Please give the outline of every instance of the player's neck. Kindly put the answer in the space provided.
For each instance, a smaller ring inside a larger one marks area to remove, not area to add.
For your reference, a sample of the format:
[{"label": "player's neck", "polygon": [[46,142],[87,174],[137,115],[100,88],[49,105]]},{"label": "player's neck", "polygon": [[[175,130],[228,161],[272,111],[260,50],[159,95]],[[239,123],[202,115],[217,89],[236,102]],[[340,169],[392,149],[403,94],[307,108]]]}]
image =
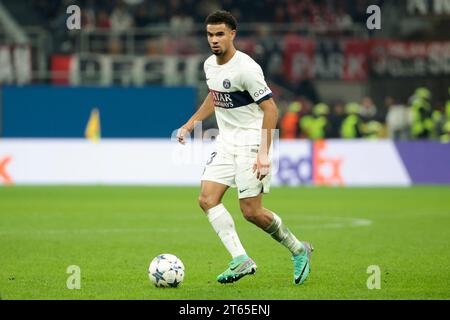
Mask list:
[{"label": "player's neck", "polygon": [[235,54],[237,50],[233,47],[231,48],[222,56],[216,56],[216,61],[218,65],[222,65],[225,64],[231,60]]}]

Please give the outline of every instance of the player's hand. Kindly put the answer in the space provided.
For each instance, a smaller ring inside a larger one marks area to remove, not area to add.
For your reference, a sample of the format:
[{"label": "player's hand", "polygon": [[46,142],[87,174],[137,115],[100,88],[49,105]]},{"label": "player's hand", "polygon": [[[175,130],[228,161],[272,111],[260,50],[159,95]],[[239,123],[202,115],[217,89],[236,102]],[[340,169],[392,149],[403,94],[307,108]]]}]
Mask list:
[{"label": "player's hand", "polygon": [[257,172],[257,179],[261,181],[265,177],[269,174],[270,170],[270,163],[268,155],[263,153],[258,153],[256,162],[253,166],[253,173]]},{"label": "player's hand", "polygon": [[177,138],[178,142],[184,145],[186,142],[186,136],[190,134],[190,132],[187,128],[183,126],[184,127],[179,128],[177,132]]}]

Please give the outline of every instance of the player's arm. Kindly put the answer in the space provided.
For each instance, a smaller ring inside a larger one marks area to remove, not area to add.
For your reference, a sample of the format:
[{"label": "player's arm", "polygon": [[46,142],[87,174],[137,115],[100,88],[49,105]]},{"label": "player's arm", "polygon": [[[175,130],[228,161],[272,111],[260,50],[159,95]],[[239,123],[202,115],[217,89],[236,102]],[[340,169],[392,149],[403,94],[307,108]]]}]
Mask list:
[{"label": "player's arm", "polygon": [[211,93],[208,94],[202,104],[190,119],[178,130],[177,135],[177,139],[181,144],[185,144],[185,138],[194,128],[195,122],[199,121],[203,121],[203,120],[208,118],[214,111],[214,106],[213,99]]},{"label": "player's arm", "polygon": [[273,98],[269,98],[261,102],[259,106],[264,113],[263,120],[261,135],[261,143],[258,154],[256,163],[253,171],[257,170],[257,178],[261,180],[269,173],[270,167],[269,152],[272,141],[273,135],[275,131],[278,119],[278,109]]}]

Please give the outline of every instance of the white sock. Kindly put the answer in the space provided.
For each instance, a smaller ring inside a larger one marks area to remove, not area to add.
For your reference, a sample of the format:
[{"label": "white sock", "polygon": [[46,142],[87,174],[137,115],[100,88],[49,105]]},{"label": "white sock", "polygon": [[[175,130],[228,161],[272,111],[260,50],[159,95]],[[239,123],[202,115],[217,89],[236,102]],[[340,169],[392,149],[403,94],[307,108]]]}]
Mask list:
[{"label": "white sock", "polygon": [[223,204],[220,204],[208,210],[207,213],[208,219],[219,237],[232,257],[234,258],[241,255],[246,255],[246,252],[241,243],[235,229],[235,225],[232,217]]},{"label": "white sock", "polygon": [[272,212],[274,218],[271,224],[265,231],[270,234],[273,238],[287,248],[293,255],[297,255],[302,252],[304,248],[302,244],[286,226],[282,221],[279,216]]}]

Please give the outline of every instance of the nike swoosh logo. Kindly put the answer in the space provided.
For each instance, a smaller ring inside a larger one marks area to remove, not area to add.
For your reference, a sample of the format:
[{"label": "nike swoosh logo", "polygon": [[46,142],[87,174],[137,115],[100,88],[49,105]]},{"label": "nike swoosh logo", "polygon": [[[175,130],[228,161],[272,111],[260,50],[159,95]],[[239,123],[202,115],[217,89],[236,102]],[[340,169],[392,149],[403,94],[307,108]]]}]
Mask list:
[{"label": "nike swoosh logo", "polygon": [[242,193],[248,190],[248,187],[247,189],[239,190],[239,193]]},{"label": "nike swoosh logo", "polygon": [[297,284],[299,283],[301,279],[303,274],[305,271],[308,264],[309,263],[306,263],[300,275],[295,281],[296,285]]},{"label": "nike swoosh logo", "polygon": [[[245,269],[248,265],[252,263],[252,260],[247,260],[241,267],[241,269]],[[231,266],[230,269],[232,271],[233,271],[239,267],[239,265],[236,266],[232,268]]]}]

